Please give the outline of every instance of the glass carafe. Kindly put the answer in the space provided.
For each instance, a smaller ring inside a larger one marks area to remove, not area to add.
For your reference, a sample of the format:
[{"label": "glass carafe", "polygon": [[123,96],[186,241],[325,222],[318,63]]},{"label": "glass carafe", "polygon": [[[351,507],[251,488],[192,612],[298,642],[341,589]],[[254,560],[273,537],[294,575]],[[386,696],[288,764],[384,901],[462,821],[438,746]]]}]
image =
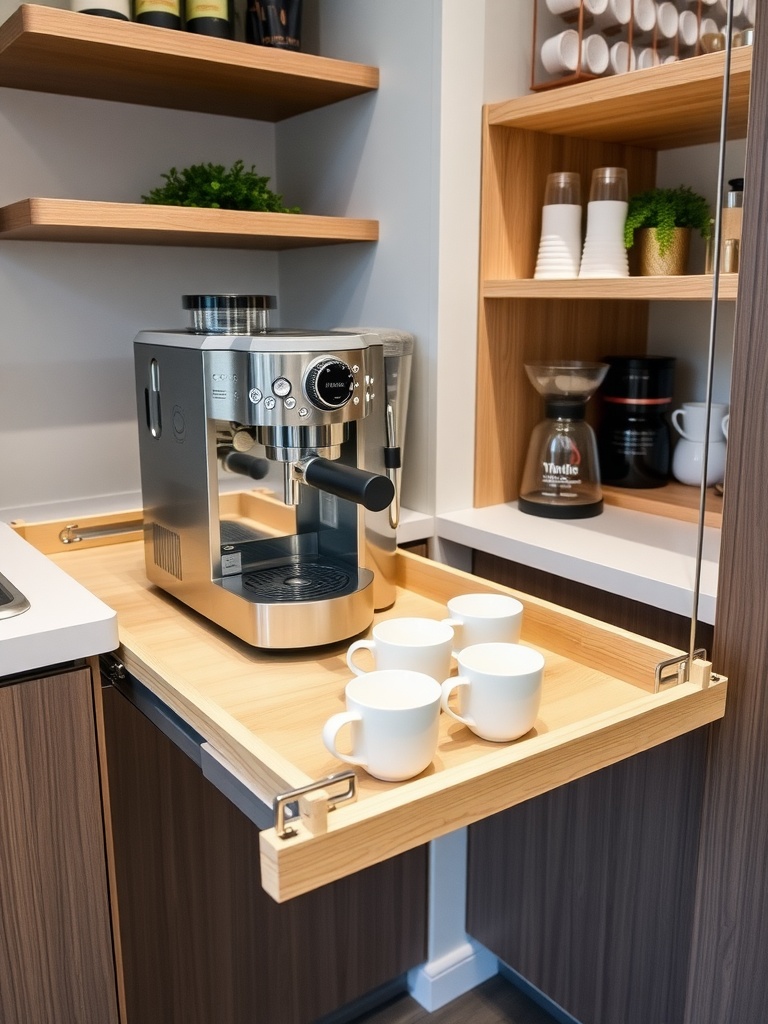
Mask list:
[{"label": "glass carafe", "polygon": [[534,515],[551,518],[586,518],[598,515],[602,510],[602,496],[597,448],[594,432],[584,418],[586,403],[602,381],[608,369],[608,364],[576,361],[553,364],[526,364],[526,371],[533,385],[546,400],[546,418],[533,430],[525,465],[518,504],[521,511]]}]

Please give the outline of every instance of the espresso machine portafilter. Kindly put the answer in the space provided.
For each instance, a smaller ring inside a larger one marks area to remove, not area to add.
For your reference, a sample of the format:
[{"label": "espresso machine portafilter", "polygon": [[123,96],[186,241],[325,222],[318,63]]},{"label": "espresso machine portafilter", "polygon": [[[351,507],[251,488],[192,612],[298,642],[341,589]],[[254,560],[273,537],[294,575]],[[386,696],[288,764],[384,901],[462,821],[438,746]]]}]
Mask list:
[{"label": "espresso machine portafilter", "polygon": [[[310,647],[345,639],[369,627],[375,609],[391,606],[395,596],[394,571],[400,454],[395,422],[404,420],[397,403],[406,401],[410,347],[403,343],[403,368],[396,362],[391,339],[373,331],[314,331],[269,329],[267,317],[275,302],[270,296],[206,295],[183,298],[193,318],[190,330],[140,332],[134,343],[143,503],[145,564],[149,580],[253,646],[268,648]],[[221,513],[220,487],[223,476],[235,473],[258,481],[276,464],[281,467],[281,498],[293,510],[292,529],[278,534],[251,521],[235,522]],[[391,378],[406,386],[396,395]]]}]

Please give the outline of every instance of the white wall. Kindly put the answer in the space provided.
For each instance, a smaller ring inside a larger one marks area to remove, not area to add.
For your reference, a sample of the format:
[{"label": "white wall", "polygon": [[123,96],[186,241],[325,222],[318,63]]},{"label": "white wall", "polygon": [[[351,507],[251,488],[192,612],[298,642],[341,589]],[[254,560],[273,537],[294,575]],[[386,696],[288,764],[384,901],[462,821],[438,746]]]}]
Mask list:
[{"label": "white wall", "polygon": [[[0,518],[46,518],[55,504],[70,513],[91,508],[134,507],[139,489],[131,340],[141,328],[184,326],[181,294],[202,291],[277,291],[277,258],[271,253],[113,245],[0,241]],[[274,126],[242,120],[3,89],[0,94],[0,206],[31,196],[139,202],[141,194],[161,183],[161,172],[204,160],[230,164],[237,158],[256,164],[261,174],[274,174]]]}]

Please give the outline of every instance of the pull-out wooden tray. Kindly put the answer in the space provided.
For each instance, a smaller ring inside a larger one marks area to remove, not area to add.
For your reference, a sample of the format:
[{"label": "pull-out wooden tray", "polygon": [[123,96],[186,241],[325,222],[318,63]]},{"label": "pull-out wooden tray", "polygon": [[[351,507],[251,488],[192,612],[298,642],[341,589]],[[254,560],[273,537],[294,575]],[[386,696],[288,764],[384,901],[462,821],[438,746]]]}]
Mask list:
[{"label": "pull-out wooden tray", "polygon": [[[438,753],[431,768],[414,780],[397,784],[380,783],[358,770],[358,801],[340,804],[309,827],[299,820],[294,836],[282,839],[273,828],[261,832],[261,884],[276,900],[283,901],[361,869],[722,717],[725,707],[726,681],[698,662],[691,681],[654,689],[656,664],[682,653],[534,598],[518,594],[525,606],[522,641],[541,650],[546,660],[542,706],[535,728],[523,739],[502,745],[481,740],[446,716],[442,716]],[[60,566],[117,611],[125,667],[207,739],[213,747],[266,801],[346,768],[327,752],[320,737],[324,721],[344,706],[343,688],[350,675],[345,663],[346,643],[295,652],[276,653],[253,650],[148,584],[144,572],[142,544],[131,540],[104,546],[77,545],[53,557]],[[399,553],[397,603],[377,618],[406,615],[445,618],[447,598],[463,592],[515,592],[407,553]]]}]

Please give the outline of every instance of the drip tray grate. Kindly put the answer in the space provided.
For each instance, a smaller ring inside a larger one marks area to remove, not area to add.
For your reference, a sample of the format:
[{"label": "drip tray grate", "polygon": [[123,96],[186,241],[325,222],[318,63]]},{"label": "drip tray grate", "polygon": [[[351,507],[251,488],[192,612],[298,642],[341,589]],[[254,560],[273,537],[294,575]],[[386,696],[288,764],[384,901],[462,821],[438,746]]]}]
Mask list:
[{"label": "drip tray grate", "polygon": [[305,559],[243,573],[241,580],[243,588],[265,601],[277,602],[306,601],[351,591],[357,585],[357,573],[332,562]]}]

